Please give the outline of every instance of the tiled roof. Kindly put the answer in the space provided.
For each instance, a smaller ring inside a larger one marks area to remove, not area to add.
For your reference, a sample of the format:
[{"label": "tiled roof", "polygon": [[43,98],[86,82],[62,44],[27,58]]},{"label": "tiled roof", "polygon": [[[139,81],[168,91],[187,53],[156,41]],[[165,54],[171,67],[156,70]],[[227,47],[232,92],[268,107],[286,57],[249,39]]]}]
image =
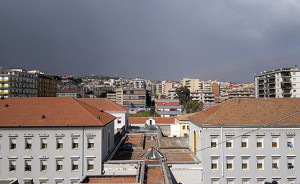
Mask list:
[{"label": "tiled roof", "polygon": [[155,106],[180,106],[180,103],[178,102],[155,102]]},{"label": "tiled roof", "polygon": [[190,116],[194,115],[195,114],[197,113],[191,113],[189,114],[181,115],[176,117],[176,119],[180,120],[181,121],[188,121]]},{"label": "tiled roof", "polygon": [[[210,108],[197,113],[189,117],[192,120],[200,124],[207,125],[264,125],[271,124],[279,120],[297,112],[300,111],[300,99],[293,98],[289,99],[262,99],[256,98],[258,99],[232,99]],[[293,125],[297,124],[300,125],[300,113],[293,116],[285,119],[275,124],[289,125]]]},{"label": "tiled roof", "polygon": [[117,103],[105,98],[79,98],[76,100],[79,100],[85,103],[102,110],[107,111],[127,111],[127,108]]},{"label": "tiled roof", "polygon": [[136,179],[135,176],[125,177],[127,176],[122,177],[114,176],[116,177],[111,176],[109,177],[89,177],[89,181],[86,183],[136,183]]},{"label": "tiled roof", "polygon": [[115,119],[115,117],[105,112],[101,112],[96,108],[91,106],[76,99],[67,97],[35,97],[31,98],[8,98],[0,101],[0,127],[4,127],[27,126],[31,127],[34,126],[104,126],[109,123]]},{"label": "tiled roof", "polygon": [[148,119],[153,119],[155,120],[157,124],[174,124],[175,122],[175,118],[173,117],[151,117],[153,118],[149,117],[130,117],[129,120],[129,124],[145,124]]}]

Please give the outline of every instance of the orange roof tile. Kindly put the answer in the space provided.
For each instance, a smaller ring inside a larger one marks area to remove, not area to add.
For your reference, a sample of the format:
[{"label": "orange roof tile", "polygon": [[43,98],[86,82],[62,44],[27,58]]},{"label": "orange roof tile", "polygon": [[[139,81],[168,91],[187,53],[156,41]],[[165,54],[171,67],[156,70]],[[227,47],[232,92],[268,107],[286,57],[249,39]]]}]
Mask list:
[{"label": "orange roof tile", "polygon": [[191,113],[189,114],[181,115],[176,117],[176,119],[180,120],[181,121],[188,121],[190,116],[194,115],[195,114],[197,113]]},{"label": "orange roof tile", "polygon": [[79,100],[85,103],[102,110],[107,111],[127,111],[127,108],[117,103],[105,98],[79,98],[76,100]]},{"label": "orange roof tile", "polygon": [[[291,98],[291,99],[282,99],[232,99],[210,108],[197,113],[190,117],[190,119],[200,124],[207,125],[262,125],[271,124],[281,119],[299,111],[300,111],[300,99]],[[300,125],[300,113],[296,115],[283,120],[275,124],[290,125]]]},{"label": "orange roof tile", "polygon": [[155,106],[180,106],[180,103],[178,102],[155,102]]},{"label": "orange roof tile", "polygon": [[155,120],[157,124],[174,124],[175,122],[175,118],[173,117],[130,117],[129,120],[129,124],[145,124],[145,122],[149,119],[153,119]]},{"label": "orange roof tile", "polygon": [[67,97],[34,97],[32,98],[8,98],[0,101],[0,127],[28,126],[30,127],[35,126],[104,126],[109,123],[113,121],[115,117],[105,112],[101,112],[96,108],[91,106],[76,99]]}]

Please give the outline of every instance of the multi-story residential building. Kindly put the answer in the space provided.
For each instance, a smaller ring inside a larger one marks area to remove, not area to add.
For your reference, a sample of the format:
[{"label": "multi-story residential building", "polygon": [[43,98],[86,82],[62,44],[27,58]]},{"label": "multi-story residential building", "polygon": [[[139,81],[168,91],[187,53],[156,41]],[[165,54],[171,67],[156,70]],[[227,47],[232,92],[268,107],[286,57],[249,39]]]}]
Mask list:
[{"label": "multi-story residential building", "polygon": [[78,183],[87,175],[103,175],[102,169],[103,163],[114,148],[114,123],[115,117],[105,112],[100,111],[96,108],[73,98],[64,98],[39,97],[35,98],[11,98],[0,100],[0,120],[0,178],[16,178],[20,184],[36,183],[41,184],[41,183],[56,184],[60,183],[67,184]]},{"label": "multi-story residential building", "polygon": [[162,93],[162,83],[158,83],[160,84],[156,84],[156,95],[161,95]]},{"label": "multi-story residential building", "polygon": [[172,89],[173,85],[173,83],[171,82],[166,81],[162,81],[162,95],[165,95],[165,97],[168,97],[169,90]]},{"label": "multi-story residential building", "polygon": [[190,91],[190,92],[203,91],[204,89],[204,81],[203,81],[199,79],[183,78],[182,82],[181,80],[182,86],[186,86]]},{"label": "multi-story residential building", "polygon": [[56,95],[58,97],[66,97],[79,98],[80,95],[79,94],[78,90],[74,89],[76,90],[69,89],[71,90],[57,90]]},{"label": "multi-story residential building", "polygon": [[57,82],[54,78],[54,77],[50,75],[46,75],[45,73],[41,72],[38,70],[31,70],[33,71],[28,71],[28,73],[33,74],[37,76],[37,97],[56,97],[57,83]]},{"label": "multi-story residential building", "polygon": [[116,92],[108,92],[106,95],[106,97],[107,99],[112,101],[114,102],[118,101],[115,99],[117,99]]},{"label": "multi-story residential building", "polygon": [[170,99],[177,99],[178,97],[178,95],[176,93],[176,88],[172,88],[168,91],[168,94],[167,98]]},{"label": "multi-story residential building", "polygon": [[217,82],[213,82],[212,85],[212,92],[213,92],[215,97],[219,97],[220,95],[220,86]]},{"label": "multi-story residential building", "polygon": [[256,98],[299,98],[300,96],[300,71],[296,65],[295,67],[281,68],[275,70],[264,72],[261,73],[254,76],[255,82],[255,94]]},{"label": "multi-story residential building", "polygon": [[145,89],[133,89],[117,88],[116,91],[116,102],[126,107],[138,107],[145,108],[147,104],[147,94]]},{"label": "multi-story residential building", "polygon": [[180,105],[179,100],[163,99],[156,99],[155,102],[155,111],[162,117],[175,117],[183,114],[182,110],[182,106]]},{"label": "multi-story residential building", "polygon": [[130,87],[133,88],[138,88],[145,89],[146,88],[146,84],[144,79],[138,78],[134,79],[130,82]]},{"label": "multi-story residential building", "polygon": [[228,92],[228,99],[239,98],[255,98],[255,94],[254,91],[242,90],[232,90]]},{"label": "multi-story residential building", "polygon": [[37,97],[37,77],[34,75],[27,72],[26,70],[22,69],[12,69],[8,70],[2,70],[0,73],[0,97],[6,98],[11,97]]},{"label": "multi-story residential building", "polygon": [[78,100],[97,108],[97,109],[102,110],[116,117],[115,121],[114,122],[114,134],[120,133],[122,135],[128,128],[128,120],[129,116],[128,109],[125,107],[117,103],[112,101],[105,98],[78,98]]},{"label": "multi-story residential building", "polygon": [[200,183],[242,183],[240,184],[252,183],[265,184],[265,182],[270,182],[275,181],[286,184],[293,183],[299,183],[300,179],[299,175],[300,171],[300,149],[297,148],[300,144],[300,99],[232,99],[203,111],[197,113],[189,117],[190,121],[190,148],[200,159],[203,164],[203,181]]}]

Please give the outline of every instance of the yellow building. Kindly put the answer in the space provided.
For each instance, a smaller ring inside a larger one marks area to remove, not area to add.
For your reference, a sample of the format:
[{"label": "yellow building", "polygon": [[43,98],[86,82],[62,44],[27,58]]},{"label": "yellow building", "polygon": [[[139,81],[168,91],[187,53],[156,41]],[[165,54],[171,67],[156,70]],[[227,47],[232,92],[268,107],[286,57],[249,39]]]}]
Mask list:
[{"label": "yellow building", "polygon": [[203,81],[199,79],[183,78],[183,80],[181,82],[183,87],[187,86],[186,87],[191,91],[189,92],[203,91],[204,89],[204,81]]},{"label": "yellow building", "polygon": [[170,89],[172,89],[173,85],[173,83],[171,82],[166,81],[162,81],[162,94],[166,96],[167,98]]},{"label": "yellow building", "polygon": [[189,117],[195,114],[196,113],[190,113],[192,114],[187,114],[179,116],[178,115],[175,119],[175,125],[180,125],[180,137],[188,137],[189,135]]}]

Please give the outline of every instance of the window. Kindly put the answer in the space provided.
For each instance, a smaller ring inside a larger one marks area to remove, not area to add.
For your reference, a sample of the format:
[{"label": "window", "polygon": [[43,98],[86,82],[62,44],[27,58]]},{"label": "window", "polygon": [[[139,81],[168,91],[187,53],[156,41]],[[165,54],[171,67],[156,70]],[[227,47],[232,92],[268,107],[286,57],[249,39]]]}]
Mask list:
[{"label": "window", "polygon": [[295,180],[293,179],[288,179],[288,184],[296,184]]},{"label": "window", "polygon": [[227,168],[228,170],[232,170],[233,168],[233,158],[227,158],[226,163]]},{"label": "window", "polygon": [[226,137],[226,148],[232,148],[233,146],[233,139],[230,137]]},{"label": "window", "polygon": [[118,124],[121,124],[121,118],[118,118],[117,121]]},{"label": "window", "polygon": [[248,158],[242,158],[242,169],[244,170],[248,170],[249,160]]},{"label": "window", "polygon": [[189,125],[187,125],[187,130],[189,130]]},{"label": "window", "polygon": [[93,149],[94,147],[94,139],[92,138],[88,138],[88,149]]},{"label": "window", "polygon": [[90,160],[92,159],[88,160],[87,161],[87,170],[89,171],[93,171],[94,169],[94,160]]},{"label": "window", "polygon": [[242,184],[250,184],[249,181],[249,179],[244,179],[243,181],[242,179]]},{"label": "window", "polygon": [[72,149],[78,149],[78,138],[73,138],[72,141]]},{"label": "window", "polygon": [[277,137],[273,137],[272,140],[272,148],[278,148],[279,146],[279,138]]},{"label": "window", "polygon": [[185,125],[184,126],[183,124],[182,129],[185,130]]},{"label": "window", "polygon": [[265,184],[265,183],[264,179],[258,179],[257,182],[257,184]]},{"label": "window", "polygon": [[61,160],[56,160],[56,171],[62,171],[63,169],[63,161]]},{"label": "window", "polygon": [[42,160],[40,161],[41,167],[41,171],[46,171],[47,169],[47,161],[46,160]]},{"label": "window", "polygon": [[247,148],[248,146],[248,137],[242,137],[241,147],[243,148]]},{"label": "window", "polygon": [[273,158],[272,161],[272,169],[279,169],[279,158]]},{"label": "window", "polygon": [[47,147],[47,139],[46,138],[42,138],[41,141],[41,149],[46,149]]},{"label": "window", "polygon": [[257,137],[257,148],[263,148],[263,137]]},{"label": "window", "polygon": [[57,144],[56,148],[59,149],[63,149],[63,139],[61,138],[57,138]]},{"label": "window", "polygon": [[9,163],[9,171],[16,171],[16,160],[10,160]]},{"label": "window", "polygon": [[25,160],[25,171],[31,171],[31,160]]},{"label": "window", "polygon": [[293,92],[296,92],[296,89],[294,89]]},{"label": "window", "polygon": [[16,149],[16,139],[14,138],[10,138],[10,149]]},{"label": "window", "polygon": [[288,156],[287,161],[287,165],[288,169],[294,169],[294,158],[289,158]]},{"label": "window", "polygon": [[264,168],[263,169],[264,162],[264,158],[257,158],[257,169],[259,170],[263,170]]},{"label": "window", "polygon": [[31,149],[32,145],[32,139],[30,138],[26,138],[25,141],[25,149]]},{"label": "window", "polygon": [[72,160],[72,171],[78,171],[78,160]]},{"label": "window", "polygon": [[227,184],[234,184],[234,180],[232,179],[228,179],[227,182]]},{"label": "window", "polygon": [[219,184],[218,180],[216,179],[212,179],[211,182],[211,184]]},{"label": "window", "polygon": [[218,138],[216,137],[211,137],[211,147],[217,147],[218,142]]},{"label": "window", "polygon": [[294,147],[294,137],[287,137],[287,147],[291,147],[290,148]]},{"label": "window", "polygon": [[218,169],[218,159],[216,158],[212,158],[211,161],[211,169],[216,170]]}]

